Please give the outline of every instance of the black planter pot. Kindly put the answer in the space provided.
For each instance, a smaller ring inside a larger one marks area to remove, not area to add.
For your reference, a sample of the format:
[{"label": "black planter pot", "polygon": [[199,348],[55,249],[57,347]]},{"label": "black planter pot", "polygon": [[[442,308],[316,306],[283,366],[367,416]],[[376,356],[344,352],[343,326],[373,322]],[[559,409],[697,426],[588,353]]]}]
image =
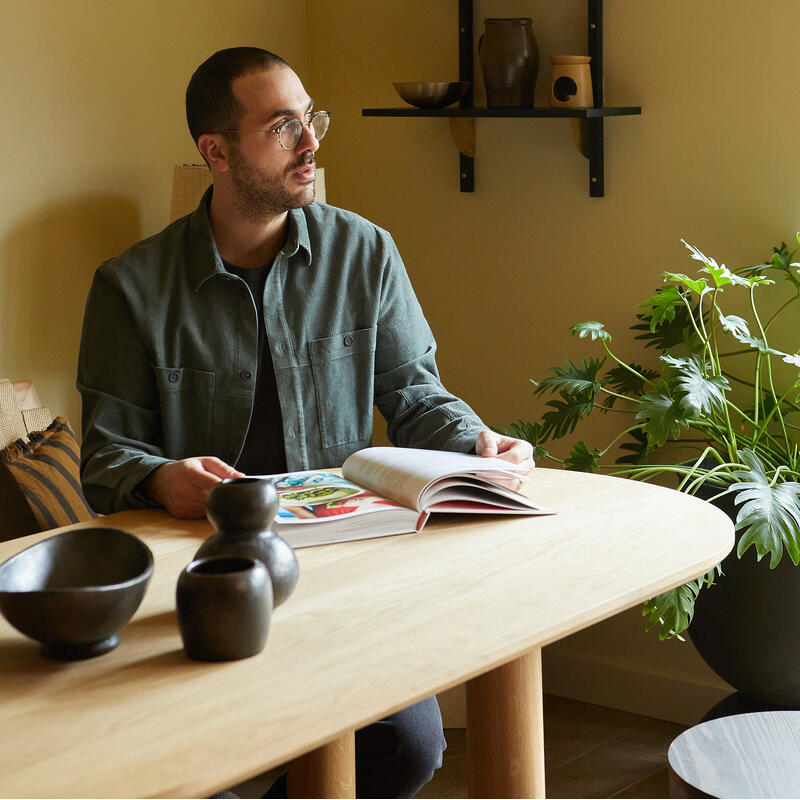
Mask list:
[{"label": "black planter pot", "polygon": [[[800,614],[800,570],[785,553],[776,569],[770,569],[768,555],[757,561],[755,551],[751,546],[741,559],[736,558],[736,549],[722,562],[723,574],[713,587],[706,587],[698,594],[694,617],[689,629],[690,637],[702,657],[717,674],[748,697],[758,702],[787,707],[800,708]],[[739,507],[734,504],[732,494],[713,502],[735,520]],[[710,497],[717,492],[706,491],[705,496]]]}]

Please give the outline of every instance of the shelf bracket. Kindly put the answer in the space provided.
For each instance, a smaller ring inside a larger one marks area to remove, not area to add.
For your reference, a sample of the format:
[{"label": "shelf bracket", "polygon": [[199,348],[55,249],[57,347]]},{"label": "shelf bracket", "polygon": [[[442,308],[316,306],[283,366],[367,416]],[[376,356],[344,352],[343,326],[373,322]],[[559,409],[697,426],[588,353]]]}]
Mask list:
[{"label": "shelf bracket", "polygon": [[[604,197],[604,121],[603,117],[570,120],[576,148],[589,162],[589,193],[591,197]],[[587,15],[588,33],[587,37],[588,51],[591,58],[590,67],[592,75],[593,103],[595,107],[603,107],[603,85],[602,0],[588,0]]]},{"label": "shelf bracket", "polygon": [[[604,120],[601,116],[580,121],[581,133],[581,151],[589,160],[589,197],[604,197]],[[604,104],[603,89],[603,0],[588,0],[587,9],[587,19],[588,27],[587,36],[588,54],[591,58],[590,65],[593,90],[593,100],[595,108],[602,108]]]},{"label": "shelf bracket", "polygon": [[[469,81],[469,87],[458,104],[463,108],[472,108],[474,101],[473,87],[474,79],[473,52],[474,22],[473,0],[458,0],[459,30],[458,46],[459,60],[459,81]],[[450,130],[459,152],[459,176],[461,192],[474,192],[474,163],[475,147],[474,120],[470,118],[450,118]]]},{"label": "shelf bracket", "polygon": [[475,155],[475,132],[474,119],[463,117],[449,117],[450,132],[454,142],[460,153],[464,156],[474,159]]}]

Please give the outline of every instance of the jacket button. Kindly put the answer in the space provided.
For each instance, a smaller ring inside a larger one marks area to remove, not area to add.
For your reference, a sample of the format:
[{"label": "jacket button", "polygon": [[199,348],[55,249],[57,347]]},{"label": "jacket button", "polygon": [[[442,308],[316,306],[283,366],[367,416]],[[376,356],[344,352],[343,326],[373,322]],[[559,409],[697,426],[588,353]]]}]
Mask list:
[{"label": "jacket button", "polygon": [[244,380],[249,380],[252,376],[251,372],[245,370],[240,373],[241,378]]},{"label": "jacket button", "polygon": [[180,375],[178,372],[174,371],[169,374],[168,379],[171,383],[177,383],[180,379]]},{"label": "jacket button", "polygon": [[346,335],[343,340],[345,346],[350,347],[353,343],[353,337],[350,335]]}]

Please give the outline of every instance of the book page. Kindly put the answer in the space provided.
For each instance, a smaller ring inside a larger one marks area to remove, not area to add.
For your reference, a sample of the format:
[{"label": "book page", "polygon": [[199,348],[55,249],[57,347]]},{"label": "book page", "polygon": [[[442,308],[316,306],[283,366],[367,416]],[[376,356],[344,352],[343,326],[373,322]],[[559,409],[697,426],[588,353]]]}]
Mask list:
[{"label": "book page", "polygon": [[427,486],[433,481],[451,475],[470,474],[487,479],[507,477],[524,477],[526,471],[502,459],[442,451],[387,447],[372,447],[359,451],[348,458],[343,465],[343,474],[349,479],[399,503],[421,511],[420,500]]},{"label": "book page", "polygon": [[356,485],[333,473],[321,472],[301,472],[282,476],[275,482],[280,504],[275,520],[280,524],[301,525],[346,517],[354,517],[384,511],[388,508],[403,508],[397,504],[371,491]]}]

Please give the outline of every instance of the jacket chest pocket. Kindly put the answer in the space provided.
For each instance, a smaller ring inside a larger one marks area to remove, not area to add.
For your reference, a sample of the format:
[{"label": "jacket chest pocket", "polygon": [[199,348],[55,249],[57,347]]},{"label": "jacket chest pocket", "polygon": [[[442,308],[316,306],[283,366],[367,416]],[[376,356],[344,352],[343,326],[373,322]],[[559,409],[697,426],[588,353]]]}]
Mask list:
[{"label": "jacket chest pocket", "polygon": [[215,373],[186,367],[153,367],[159,396],[161,414],[163,447],[164,455],[169,458],[180,459],[195,456],[210,455],[214,395]]},{"label": "jacket chest pocket", "polygon": [[372,431],[372,418],[375,350],[377,329],[373,328],[342,332],[334,336],[309,342],[309,347],[316,398],[319,425],[323,449],[351,442],[370,438]]}]

